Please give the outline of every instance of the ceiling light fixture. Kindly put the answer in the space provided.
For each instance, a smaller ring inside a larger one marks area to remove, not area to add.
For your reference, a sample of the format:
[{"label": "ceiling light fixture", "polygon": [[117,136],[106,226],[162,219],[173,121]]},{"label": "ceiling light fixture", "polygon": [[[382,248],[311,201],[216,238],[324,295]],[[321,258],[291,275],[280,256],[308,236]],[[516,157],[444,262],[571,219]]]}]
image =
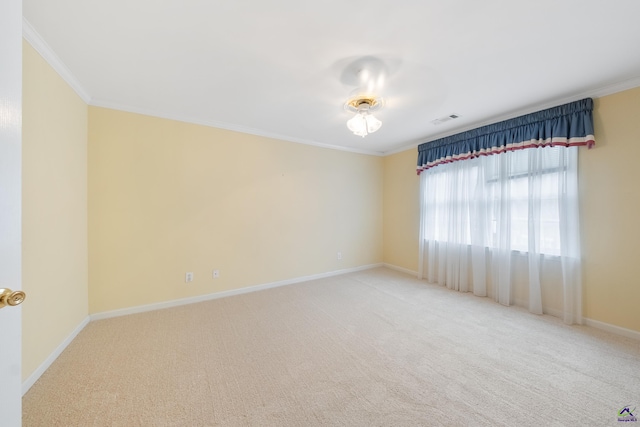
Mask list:
[{"label": "ceiling light fixture", "polygon": [[384,105],[383,99],[370,96],[357,96],[349,99],[344,105],[345,110],[356,113],[354,117],[347,121],[347,126],[355,135],[364,137],[369,134],[378,131],[382,124],[383,123],[372,114],[372,113],[380,110]]}]

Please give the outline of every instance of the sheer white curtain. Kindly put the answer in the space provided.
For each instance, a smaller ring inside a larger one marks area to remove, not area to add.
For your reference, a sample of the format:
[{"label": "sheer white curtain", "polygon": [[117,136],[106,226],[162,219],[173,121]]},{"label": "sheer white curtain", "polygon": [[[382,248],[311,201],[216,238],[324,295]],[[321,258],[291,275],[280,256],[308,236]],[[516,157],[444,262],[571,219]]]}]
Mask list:
[{"label": "sheer white curtain", "polygon": [[[448,163],[421,172],[421,253],[420,276],[458,291],[470,291],[479,296],[491,296],[501,304],[526,303],[532,313],[559,312],[567,323],[581,323],[581,281],[577,170],[577,147],[546,147],[520,150]],[[555,264],[558,274],[551,274]]]}]

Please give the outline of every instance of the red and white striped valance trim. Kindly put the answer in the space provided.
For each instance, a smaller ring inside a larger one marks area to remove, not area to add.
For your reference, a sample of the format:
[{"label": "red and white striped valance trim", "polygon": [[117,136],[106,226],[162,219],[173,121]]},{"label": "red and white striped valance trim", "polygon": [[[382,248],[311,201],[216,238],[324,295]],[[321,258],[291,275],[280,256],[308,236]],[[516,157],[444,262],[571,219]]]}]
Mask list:
[{"label": "red and white striped valance trim", "polygon": [[584,137],[564,138],[560,137],[556,138],[536,139],[524,141],[517,143],[506,144],[505,146],[483,149],[473,152],[461,153],[453,156],[449,156],[420,166],[416,168],[418,176],[423,171],[442,164],[484,156],[499,154],[509,151],[514,151],[523,149],[562,146],[563,147],[586,146],[590,149],[595,145],[595,139],[594,135],[588,135]]}]

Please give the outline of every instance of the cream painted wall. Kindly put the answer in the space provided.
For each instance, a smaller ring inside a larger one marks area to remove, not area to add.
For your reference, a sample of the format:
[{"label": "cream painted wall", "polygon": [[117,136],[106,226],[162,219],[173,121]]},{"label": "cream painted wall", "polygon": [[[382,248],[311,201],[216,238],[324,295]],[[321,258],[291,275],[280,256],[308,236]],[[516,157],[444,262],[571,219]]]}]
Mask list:
[{"label": "cream painted wall", "polygon": [[28,378],[54,351],[88,315],[87,178],[87,129],[88,107],[62,79],[28,43],[23,42],[23,269],[23,288],[28,295],[23,307],[23,379]]},{"label": "cream painted wall", "polygon": [[[383,158],[349,153],[157,118],[95,107],[89,107],[89,304],[91,313],[95,313],[194,296],[382,262],[382,220]],[[185,284],[185,272],[194,272],[194,282]],[[220,269],[220,279],[212,279],[213,268]],[[342,261],[335,259],[338,251],[342,251]]]},{"label": "cream painted wall", "polygon": [[582,211],[583,251],[584,310],[586,317],[630,329],[640,331],[640,250],[640,168],[637,161],[640,156],[640,87],[597,99],[594,110],[596,146],[593,150],[582,150],[580,154]]},{"label": "cream painted wall", "polygon": [[[640,243],[640,226],[638,222],[640,207],[640,170],[636,161],[640,156],[640,87],[595,100],[594,114],[596,146],[593,150],[580,149],[581,223],[583,238],[583,314],[587,318],[640,332],[640,318],[638,306],[640,299],[640,264],[638,258]],[[411,270],[417,270],[418,260],[419,204],[418,199],[419,183],[415,171],[417,155],[416,148],[399,153],[384,158],[384,262]]]},{"label": "cream painted wall", "polygon": [[384,262],[388,264],[415,272],[418,272],[418,263],[419,243],[418,239],[419,229],[419,177],[416,173],[417,149],[412,149],[384,157]]}]

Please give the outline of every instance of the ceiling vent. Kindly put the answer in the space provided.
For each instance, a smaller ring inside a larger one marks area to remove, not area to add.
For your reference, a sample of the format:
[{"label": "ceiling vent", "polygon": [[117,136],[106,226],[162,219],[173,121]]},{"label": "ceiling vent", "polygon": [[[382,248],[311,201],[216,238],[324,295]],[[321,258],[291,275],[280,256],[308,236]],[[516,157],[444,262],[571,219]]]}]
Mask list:
[{"label": "ceiling vent", "polygon": [[452,120],[456,119],[460,117],[458,114],[450,114],[450,115],[435,119],[430,122],[431,123],[434,125],[439,125]]}]

